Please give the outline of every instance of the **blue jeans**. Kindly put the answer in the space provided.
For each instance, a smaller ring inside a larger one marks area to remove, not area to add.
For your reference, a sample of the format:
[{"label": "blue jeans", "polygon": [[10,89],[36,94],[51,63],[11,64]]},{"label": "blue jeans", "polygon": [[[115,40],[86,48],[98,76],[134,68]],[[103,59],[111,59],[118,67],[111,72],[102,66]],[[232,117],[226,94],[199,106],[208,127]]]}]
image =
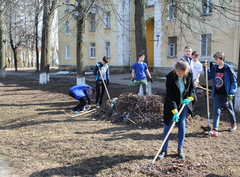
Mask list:
[{"label": "blue jeans", "polygon": [[[227,95],[221,95],[215,94],[215,96],[213,98],[213,129],[216,131],[218,131],[219,119],[220,121],[221,107],[222,103],[227,101]],[[229,108],[227,109],[229,117],[230,117],[230,120],[232,125],[236,124],[236,122],[235,113],[234,113],[232,100],[229,100]]]},{"label": "blue jeans", "polygon": [[[188,108],[189,107],[185,106],[180,116],[179,122],[177,123],[178,131],[178,149],[184,148],[183,147],[183,146],[185,135],[185,126],[186,118],[188,114]],[[172,122],[168,125],[170,126],[165,125],[163,135],[163,139],[165,138],[170,128],[173,123],[173,121],[170,121]],[[166,141],[164,145],[162,150],[165,150],[166,151],[168,147],[168,141],[169,143],[170,134]]]}]

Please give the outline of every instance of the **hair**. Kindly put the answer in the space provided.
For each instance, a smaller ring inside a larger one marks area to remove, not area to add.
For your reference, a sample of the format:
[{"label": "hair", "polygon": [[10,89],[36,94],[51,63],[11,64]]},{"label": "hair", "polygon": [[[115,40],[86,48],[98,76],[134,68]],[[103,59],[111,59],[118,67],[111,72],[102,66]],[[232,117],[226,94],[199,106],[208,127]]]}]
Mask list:
[{"label": "hair", "polygon": [[184,50],[188,49],[192,49],[192,47],[188,46],[187,45],[184,49]]},{"label": "hair", "polygon": [[225,59],[225,54],[222,52],[218,52],[214,54],[213,57],[215,58],[219,58],[219,59],[224,61]]},{"label": "hair", "polygon": [[183,77],[184,82],[186,85],[186,75],[190,72],[189,67],[186,61],[182,60],[180,60],[175,64],[174,73],[174,77],[177,77],[176,71],[180,71],[185,72],[185,75]]},{"label": "hair", "polygon": [[138,58],[142,56],[145,56],[145,54],[141,53],[139,53]]},{"label": "hair", "polygon": [[196,57],[200,56],[198,55],[200,54],[196,51],[195,51],[191,54],[194,55]]},{"label": "hair", "polygon": [[106,63],[108,63],[108,59],[109,60],[107,56],[104,56],[102,60]]}]

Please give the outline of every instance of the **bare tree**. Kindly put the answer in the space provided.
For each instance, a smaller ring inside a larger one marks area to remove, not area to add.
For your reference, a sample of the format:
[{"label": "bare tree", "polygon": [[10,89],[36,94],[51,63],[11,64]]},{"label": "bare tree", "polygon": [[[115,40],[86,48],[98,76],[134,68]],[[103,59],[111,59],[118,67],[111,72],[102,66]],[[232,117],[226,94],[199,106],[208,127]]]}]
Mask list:
[{"label": "bare tree", "polygon": [[0,77],[5,77],[5,50],[4,35],[3,20],[3,5],[4,1],[2,0],[0,0]]},{"label": "bare tree", "polygon": [[49,75],[49,69],[50,51],[50,32],[51,22],[53,18],[53,14],[57,7],[57,0],[51,0],[53,1],[48,0],[44,0],[43,7],[43,21],[42,38],[41,57],[41,70],[40,79],[40,83],[43,84],[47,83]]},{"label": "bare tree", "polygon": [[145,55],[145,62],[148,63],[147,56],[146,39],[145,19],[144,15],[145,13],[145,0],[134,0],[135,6],[135,14],[134,18],[135,24],[135,39],[136,51],[136,55],[137,57],[139,53],[144,53]]}]

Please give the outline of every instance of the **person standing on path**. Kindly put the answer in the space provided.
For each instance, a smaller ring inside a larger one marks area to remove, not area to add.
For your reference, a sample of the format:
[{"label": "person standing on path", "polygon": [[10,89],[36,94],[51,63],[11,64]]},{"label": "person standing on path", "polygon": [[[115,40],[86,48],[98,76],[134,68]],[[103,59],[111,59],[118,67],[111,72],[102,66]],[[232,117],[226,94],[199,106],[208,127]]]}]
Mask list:
[{"label": "person standing on path", "polygon": [[80,103],[70,111],[74,113],[74,114],[78,114],[80,109],[80,111],[83,111],[85,106],[85,105],[89,104],[86,110],[89,110],[91,106],[91,95],[95,94],[94,93],[94,89],[90,86],[86,84],[79,84],[74,86],[69,89],[69,96],[73,97],[74,98],[80,102]]},{"label": "person standing on path", "polygon": [[[178,157],[184,160],[185,155],[182,149],[184,144],[186,124],[186,118],[189,112],[192,116],[192,102],[194,99],[194,88],[192,71],[189,68],[187,62],[181,60],[176,63],[174,68],[171,72],[166,75],[166,95],[164,105],[164,121],[165,125],[163,135],[163,140],[164,140],[170,128],[174,121],[177,122],[178,132]],[[160,160],[164,158],[167,154],[168,142],[169,142],[170,134],[163,146],[161,153],[158,156]],[[178,114],[178,110],[184,103],[185,105],[182,111],[180,117]]]},{"label": "person standing on path", "polygon": [[[106,56],[104,56],[101,62],[98,62],[94,69],[94,75],[96,75],[96,108],[100,108],[103,102],[103,96],[105,91],[105,87],[103,82],[105,82],[106,86],[109,86],[110,75],[109,66],[107,65],[108,61],[108,57]],[[102,73],[99,73],[99,69],[100,71]]]},{"label": "person standing on path", "polygon": [[146,72],[149,77],[152,84],[153,82],[150,72],[149,72],[147,64],[144,62],[145,56],[144,54],[139,54],[138,57],[138,62],[134,63],[132,67],[132,76],[131,80],[133,81],[137,81],[136,88],[136,89],[135,93],[137,94],[139,93],[140,85],[142,85],[143,89],[143,94],[146,95],[148,94],[146,90],[147,88],[147,83]]},{"label": "person standing on path", "polygon": [[[237,85],[236,76],[233,68],[226,63],[224,62],[225,58],[225,54],[222,52],[218,52],[213,55],[216,64],[212,67],[211,71],[210,72],[207,68],[208,74],[208,80],[213,80],[212,92],[213,96],[213,130],[211,131],[204,132],[205,134],[216,137],[219,135],[218,132],[218,128],[220,117],[221,112],[221,108],[226,108],[231,122],[230,132],[235,132],[237,128],[235,113],[234,112],[232,99],[237,89]],[[204,67],[204,73],[206,77],[206,70]],[[205,67],[208,68],[208,64],[206,62]]]}]

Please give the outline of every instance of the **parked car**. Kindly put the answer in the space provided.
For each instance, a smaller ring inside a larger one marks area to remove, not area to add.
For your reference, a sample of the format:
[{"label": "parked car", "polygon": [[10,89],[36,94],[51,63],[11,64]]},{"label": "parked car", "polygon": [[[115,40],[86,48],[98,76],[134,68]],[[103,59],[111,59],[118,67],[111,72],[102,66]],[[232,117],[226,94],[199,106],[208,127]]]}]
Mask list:
[{"label": "parked car", "polygon": [[[202,71],[200,75],[199,84],[202,86],[206,86],[206,78],[204,74],[204,71]],[[237,65],[234,63],[229,61],[225,61],[226,63],[233,67],[233,68],[235,72],[237,77],[238,71],[238,65]],[[208,61],[208,65],[210,68],[211,71],[212,66],[216,64],[215,61],[216,60],[207,60]],[[212,80],[209,80],[208,83],[209,87],[212,87]],[[204,66],[205,62],[205,60],[199,60],[202,65]]]}]

